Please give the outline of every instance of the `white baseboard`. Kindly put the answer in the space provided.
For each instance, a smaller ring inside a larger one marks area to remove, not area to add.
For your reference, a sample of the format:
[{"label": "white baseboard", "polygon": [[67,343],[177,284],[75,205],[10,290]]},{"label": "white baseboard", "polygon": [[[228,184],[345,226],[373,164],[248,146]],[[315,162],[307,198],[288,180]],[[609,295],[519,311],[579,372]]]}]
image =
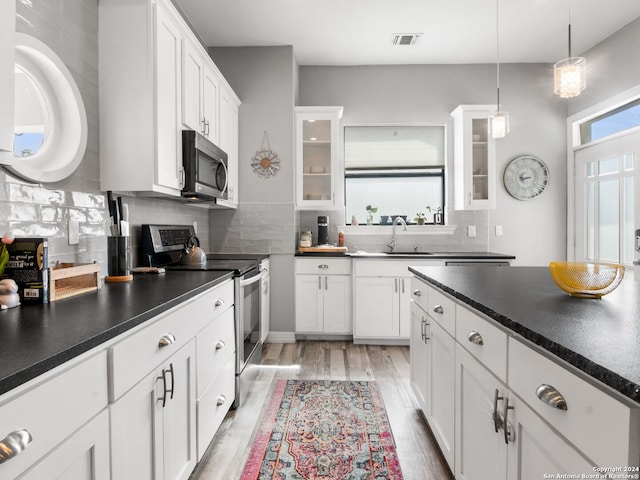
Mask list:
[{"label": "white baseboard", "polygon": [[264,343],[296,343],[296,338],[294,332],[284,332],[270,331]]}]

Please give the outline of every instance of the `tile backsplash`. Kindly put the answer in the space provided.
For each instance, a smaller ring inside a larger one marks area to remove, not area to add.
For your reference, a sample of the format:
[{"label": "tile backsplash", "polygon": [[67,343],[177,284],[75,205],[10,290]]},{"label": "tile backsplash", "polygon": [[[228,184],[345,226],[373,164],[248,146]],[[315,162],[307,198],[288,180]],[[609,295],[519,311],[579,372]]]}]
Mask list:
[{"label": "tile backsplash", "polygon": [[[70,71],[80,90],[87,114],[88,132],[87,150],[79,167],[68,179],[51,184],[35,184],[26,182],[0,167],[0,234],[10,231],[17,236],[40,236],[49,238],[50,261],[85,263],[96,261],[103,263],[103,274],[106,273],[106,241],[108,218],[105,196],[99,185],[99,97],[98,70],[99,66],[98,45],[98,0],[64,0],[48,1],[16,0],[16,31],[34,36],[51,48],[63,61]],[[132,229],[132,264],[136,265],[145,263],[139,254],[140,223],[154,223],[197,224],[203,248],[208,249],[209,218],[207,209],[160,199],[125,197],[124,202],[129,204]],[[80,245],[68,245],[68,220],[78,221],[80,226]]]}]

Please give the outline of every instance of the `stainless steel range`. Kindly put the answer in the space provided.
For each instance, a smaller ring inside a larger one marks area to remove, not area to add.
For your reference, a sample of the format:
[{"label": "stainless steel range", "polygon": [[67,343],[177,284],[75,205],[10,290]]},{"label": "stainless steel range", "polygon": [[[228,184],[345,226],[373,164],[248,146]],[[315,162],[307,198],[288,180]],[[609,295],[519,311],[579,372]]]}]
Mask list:
[{"label": "stainless steel range", "polygon": [[255,377],[262,353],[261,330],[261,284],[262,274],[260,262],[264,255],[206,254],[206,262],[194,265],[180,263],[185,246],[195,234],[193,227],[188,225],[152,225],[144,224],[142,228],[142,252],[149,266],[164,267],[168,270],[203,270],[232,271],[234,275],[235,291],[234,313],[235,320],[236,360],[236,397],[232,408],[239,406],[248,393],[249,387]]}]

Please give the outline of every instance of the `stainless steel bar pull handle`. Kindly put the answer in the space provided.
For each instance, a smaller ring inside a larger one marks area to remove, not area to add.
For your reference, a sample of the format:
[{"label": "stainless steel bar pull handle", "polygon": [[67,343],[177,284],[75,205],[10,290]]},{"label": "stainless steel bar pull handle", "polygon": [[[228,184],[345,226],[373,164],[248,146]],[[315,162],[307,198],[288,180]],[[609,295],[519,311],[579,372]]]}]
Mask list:
[{"label": "stainless steel bar pull handle", "polygon": [[567,410],[567,404],[565,399],[562,394],[558,393],[560,392],[552,386],[547,384],[541,384],[536,390],[536,394],[539,399],[544,403],[554,408],[562,410]]},{"label": "stainless steel bar pull handle", "polygon": [[176,340],[174,335],[170,333],[167,333],[163,335],[159,341],[159,347],[165,347],[174,343],[175,343]]},{"label": "stainless steel bar pull handle", "polygon": [[394,279],[395,283],[395,291],[397,294],[398,290],[398,278],[396,278]]},{"label": "stainless steel bar pull handle", "polygon": [[217,309],[219,307],[223,307],[225,304],[223,300],[221,299],[216,299],[215,303],[214,301],[214,305]]},{"label": "stainless steel bar pull handle", "polygon": [[216,343],[215,348],[216,350],[220,350],[224,348],[226,345],[226,343],[222,340],[220,340]]},{"label": "stainless steel bar pull handle", "polygon": [[325,290],[328,290],[328,278],[329,277],[325,276]]},{"label": "stainless steel bar pull handle", "polygon": [[479,332],[475,331],[471,331],[468,336],[468,341],[474,344],[479,345],[484,345],[483,339]]},{"label": "stainless steel bar pull handle", "polygon": [[443,314],[444,311],[442,305],[438,304],[439,305],[435,305],[433,309],[434,312],[439,314]]},{"label": "stainless steel bar pull handle", "polygon": [[498,433],[500,427],[501,427],[502,423],[502,419],[500,418],[500,414],[498,413],[497,406],[498,401],[504,399],[504,397],[500,396],[499,395],[499,390],[495,388],[493,407],[493,419],[495,432]]},{"label": "stainless steel bar pull handle", "polygon": [[418,289],[417,289],[413,291],[413,295],[418,297],[421,296],[421,291]]},{"label": "stainless steel bar pull handle", "polygon": [[226,397],[224,395],[220,395],[217,399],[216,405],[218,406],[222,406],[226,401]]},{"label": "stainless steel bar pull handle", "polygon": [[403,277],[401,280],[401,291],[404,295],[405,291],[405,280]]},{"label": "stainless steel bar pull handle", "polygon": [[509,397],[504,398],[503,423],[504,439],[506,444],[509,444],[510,441],[515,441],[515,431],[509,426],[508,417],[508,411],[515,408],[509,404]]},{"label": "stainless steel bar pull handle", "polygon": [[0,464],[5,462],[18,455],[26,449],[32,443],[32,435],[25,429],[20,429],[10,433],[1,440],[0,441]]}]

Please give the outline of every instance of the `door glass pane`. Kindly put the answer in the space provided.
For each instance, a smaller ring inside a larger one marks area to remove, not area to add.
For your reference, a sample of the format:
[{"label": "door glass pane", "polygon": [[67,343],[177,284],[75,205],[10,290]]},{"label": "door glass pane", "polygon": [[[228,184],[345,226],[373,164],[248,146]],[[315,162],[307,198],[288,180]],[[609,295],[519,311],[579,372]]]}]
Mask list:
[{"label": "door glass pane", "polygon": [[634,259],[634,218],[635,214],[634,203],[635,194],[634,187],[634,176],[626,176],[624,179],[624,206],[625,210],[624,217],[623,242],[623,254],[622,263],[631,264]]},{"label": "door glass pane", "polygon": [[619,172],[619,158],[616,157],[608,159],[599,161],[599,174],[602,175]]},{"label": "door glass pane", "polygon": [[599,182],[598,209],[599,223],[598,227],[599,249],[598,259],[604,261],[619,262],[619,257],[619,179],[612,179]]},{"label": "door glass pane", "polygon": [[591,182],[586,184],[586,252],[586,258],[590,260],[595,259],[595,183]]},{"label": "door glass pane", "polygon": [[331,120],[303,120],[303,200],[330,200],[331,190]]},{"label": "door glass pane", "polygon": [[473,145],[472,155],[473,157],[472,162],[473,166],[472,178],[473,200],[488,200],[488,161],[489,157],[488,150],[488,131],[487,129],[488,123],[486,118],[483,119],[472,119]]}]

